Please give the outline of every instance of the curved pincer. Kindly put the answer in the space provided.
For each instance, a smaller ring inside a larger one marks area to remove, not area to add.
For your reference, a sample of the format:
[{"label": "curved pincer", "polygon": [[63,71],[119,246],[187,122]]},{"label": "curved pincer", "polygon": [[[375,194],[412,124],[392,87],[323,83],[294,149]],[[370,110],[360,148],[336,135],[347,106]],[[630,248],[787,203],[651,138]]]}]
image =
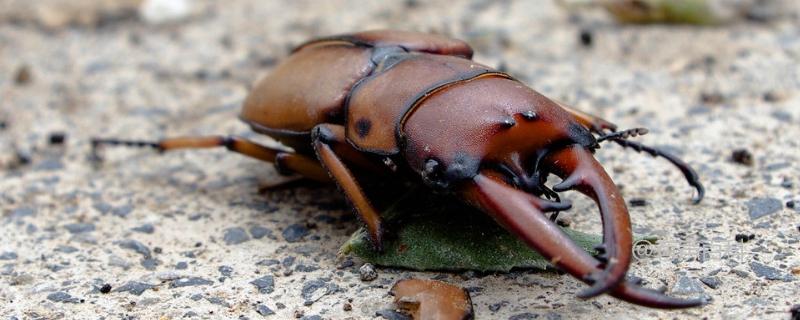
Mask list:
[{"label": "curved pincer", "polygon": [[[544,215],[544,211],[565,210],[570,205],[541,199],[519,190],[505,183],[500,175],[490,171],[483,171],[470,181],[464,184],[461,195],[466,201],[488,213],[498,222],[548,259],[556,267],[589,284],[597,282],[585,276],[600,271],[597,267],[599,262],[583,250],[561,231],[559,227]],[[703,304],[702,300],[686,300],[669,297],[657,291],[639,287],[634,284],[621,281],[608,292],[613,296],[632,303],[657,308],[684,308],[697,306]]]},{"label": "curved pincer", "polygon": [[592,198],[597,204],[601,213],[603,228],[603,242],[598,248],[598,256],[601,262],[603,271],[584,275],[592,282],[592,286],[579,294],[583,299],[599,295],[617,286],[624,278],[631,260],[632,240],[631,225],[626,205],[618,189],[602,167],[594,158],[591,152],[585,148],[577,145],[555,151],[545,157],[543,163],[547,170],[561,177],[563,181],[552,188],[557,192],[574,189]]}]

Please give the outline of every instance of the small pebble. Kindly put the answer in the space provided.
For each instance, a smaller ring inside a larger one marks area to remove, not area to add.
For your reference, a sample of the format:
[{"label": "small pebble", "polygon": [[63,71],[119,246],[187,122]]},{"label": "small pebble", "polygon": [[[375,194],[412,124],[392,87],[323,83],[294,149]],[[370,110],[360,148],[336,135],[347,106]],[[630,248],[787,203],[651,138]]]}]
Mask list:
[{"label": "small pebble", "polygon": [[198,277],[188,277],[184,278],[180,278],[170,283],[169,288],[175,288],[191,286],[201,286],[210,285],[215,282],[202,278]]},{"label": "small pebble", "polygon": [[746,149],[737,149],[732,152],[731,157],[732,161],[736,163],[742,164],[748,166],[753,166],[754,162],[754,159],[752,153]]},{"label": "small pebble", "polygon": [[259,293],[264,294],[271,294],[274,290],[274,277],[270,275],[255,279],[249,283],[253,284],[257,288]]},{"label": "small pebble", "polygon": [[753,261],[750,264],[750,269],[759,277],[769,280],[779,280],[788,282],[793,280],[793,277],[790,275],[782,272],[779,269],[765,265],[759,262]]},{"label": "small pebble", "polygon": [[705,104],[719,104],[723,103],[726,99],[724,95],[722,93],[718,92],[702,92],[700,98],[701,102]]},{"label": "small pebble", "polygon": [[495,312],[499,311],[502,307],[509,304],[509,302],[504,300],[505,301],[503,301],[489,305],[489,309],[491,312]]},{"label": "small pebble", "polygon": [[95,230],[95,225],[90,223],[71,223],[63,226],[65,227],[64,228],[68,230],[70,233],[75,234],[90,232]]},{"label": "small pebble", "polygon": [[276,313],[267,306],[263,304],[258,304],[256,307],[256,312],[263,316],[267,316],[275,314]]},{"label": "small pebble", "polygon": [[720,284],[721,286],[721,281],[718,277],[714,276],[707,276],[709,277],[704,277],[699,279],[700,281],[710,288],[715,289],[719,288]]},{"label": "small pebble", "polygon": [[783,204],[781,200],[775,198],[763,197],[761,198],[755,198],[748,200],[745,204],[748,208],[750,218],[753,220],[772,214],[779,211],[783,208]]},{"label": "small pebble", "polygon": [[36,209],[32,207],[24,206],[23,207],[19,207],[12,210],[11,209],[10,217],[13,218],[21,218],[25,217],[34,216],[36,213]]},{"label": "small pebble", "polygon": [[763,95],[763,100],[767,102],[779,102],[784,100],[788,97],[786,96],[788,95],[783,92],[777,91],[770,90],[772,91],[765,92]]},{"label": "small pebble", "polygon": [[156,286],[146,283],[134,281],[130,281],[119,287],[118,287],[112,291],[117,292],[127,292],[133,295],[139,296],[146,290],[154,288]]},{"label": "small pebble", "polygon": [[146,269],[151,271],[155,270],[159,263],[157,260],[150,258],[146,258],[148,259],[144,259],[141,261],[141,265]]},{"label": "small pebble", "polygon": [[62,132],[54,132],[56,133],[51,133],[48,140],[50,145],[61,145],[65,143],[66,139],[66,134]]},{"label": "small pebble", "polygon": [[368,263],[364,263],[359,269],[359,274],[361,281],[372,281],[378,278],[378,274],[375,268],[372,264]]},{"label": "small pebble", "polygon": [[105,294],[109,293],[112,289],[112,286],[109,284],[107,283],[103,285],[99,290],[101,293]]},{"label": "small pebble", "polygon": [[59,245],[55,250],[55,251],[63,253],[68,253],[66,254],[73,253],[79,251],[79,249],[75,248],[75,247],[63,245]]},{"label": "small pebble", "polygon": [[227,277],[231,277],[231,276],[233,272],[233,268],[229,266],[223,265],[218,268],[218,270],[223,276]]},{"label": "small pebble", "polygon": [[57,158],[46,158],[39,162],[35,164],[35,165],[32,169],[35,171],[55,171],[60,170],[64,168],[64,166],[61,160]]},{"label": "small pebble", "polygon": [[336,291],[339,288],[334,284],[329,284],[321,279],[316,279],[308,281],[304,284],[302,288],[301,295],[305,301],[304,304],[305,306],[309,306],[318,300],[327,295]]},{"label": "small pebble", "polygon": [[284,238],[287,242],[298,242],[310,232],[304,225],[298,224],[292,224],[283,230],[282,234]]},{"label": "small pebble", "polygon": [[640,207],[645,206],[647,205],[647,201],[645,199],[639,198],[634,198],[630,200],[629,201],[630,206],[635,207]]},{"label": "small pebble", "polygon": [[58,291],[60,292],[55,292],[48,295],[47,299],[54,302],[69,303],[83,303],[82,299],[81,299],[74,297],[67,293],[62,291]]},{"label": "small pebble", "polygon": [[695,279],[685,275],[679,278],[672,289],[672,294],[683,295],[691,295],[701,293],[705,293],[699,281]]},{"label": "small pebble", "polygon": [[[530,320],[539,319],[541,315],[533,313],[526,312],[524,313],[517,314],[509,317],[508,320]],[[595,307],[597,307],[602,310],[602,305],[598,304],[595,304]],[[594,305],[595,301],[593,301]]]},{"label": "small pebble", "polygon": [[587,29],[584,29],[580,30],[579,35],[580,43],[585,47],[591,47],[593,44],[593,35],[591,31]]},{"label": "small pebble", "polygon": [[143,224],[143,225],[132,228],[131,230],[137,232],[148,234],[153,234],[155,230],[154,226],[151,224]]},{"label": "small pebble", "polygon": [[254,239],[260,239],[266,236],[271,237],[272,237],[272,232],[270,229],[260,226],[252,226],[249,230],[249,231],[251,235]]},{"label": "small pebble", "polygon": [[17,253],[8,251],[6,252],[0,253],[0,260],[14,260],[18,258],[18,257]]},{"label": "small pebble", "polygon": [[750,235],[744,234],[736,234],[735,236],[735,240],[736,242],[745,243],[755,238],[755,235],[753,234],[748,234]]},{"label": "small pebble", "polygon": [[239,227],[226,229],[223,238],[224,242],[228,245],[236,245],[250,240],[249,236],[243,228]]},{"label": "small pebble", "polygon": [[118,245],[123,248],[132,250],[142,255],[145,259],[149,259],[152,257],[150,249],[145,245],[139,241],[130,239],[125,239],[127,240],[117,241]]},{"label": "small pebble", "polygon": [[29,84],[32,80],[32,74],[31,69],[29,65],[22,65],[17,68],[14,80],[17,85],[25,85]]},{"label": "small pebble", "polygon": [[132,212],[134,207],[130,204],[128,204],[121,206],[112,208],[111,210],[111,214],[115,216],[122,217],[122,218],[126,217]]}]

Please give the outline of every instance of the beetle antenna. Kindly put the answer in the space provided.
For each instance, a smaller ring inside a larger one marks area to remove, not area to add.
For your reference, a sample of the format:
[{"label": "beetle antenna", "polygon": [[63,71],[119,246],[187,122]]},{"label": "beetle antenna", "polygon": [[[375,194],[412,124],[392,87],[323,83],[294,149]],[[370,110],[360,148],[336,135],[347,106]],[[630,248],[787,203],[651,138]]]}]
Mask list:
[{"label": "beetle antenna", "polygon": [[628,138],[639,136],[648,133],[647,128],[635,128],[626,130],[613,132],[601,136],[597,138],[597,146],[604,141],[612,141],[625,148],[629,148],[640,153],[644,152],[654,157],[660,157],[667,160],[680,170],[689,184],[696,189],[697,193],[693,199],[693,203],[697,204],[703,199],[705,192],[704,186],[700,183],[698,175],[689,165],[675,155],[653,147],[648,146],[638,142],[628,140]]},{"label": "beetle antenna", "polygon": [[613,141],[623,147],[630,148],[638,152],[643,152],[649,154],[654,157],[660,157],[666,159],[680,170],[689,184],[696,189],[697,195],[693,198],[693,202],[697,204],[703,199],[705,192],[703,185],[700,183],[698,174],[685,162],[675,155],[653,147],[647,146],[638,142],[622,139],[610,139]]},{"label": "beetle antenna", "polygon": [[647,134],[649,130],[645,128],[632,128],[634,129],[629,129],[621,131],[612,132],[601,136],[597,138],[597,144],[607,140],[625,140],[630,138]]}]

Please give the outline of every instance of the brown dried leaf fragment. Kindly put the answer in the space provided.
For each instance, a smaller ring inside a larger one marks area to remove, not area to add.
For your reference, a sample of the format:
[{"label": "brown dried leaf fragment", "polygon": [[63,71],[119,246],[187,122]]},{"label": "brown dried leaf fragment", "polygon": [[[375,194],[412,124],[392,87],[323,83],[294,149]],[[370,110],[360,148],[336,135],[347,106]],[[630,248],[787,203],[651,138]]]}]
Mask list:
[{"label": "brown dried leaf fragment", "polygon": [[389,292],[395,297],[395,302],[400,310],[410,315],[416,320],[465,320],[474,318],[472,303],[468,292],[463,288],[444,282],[435,280],[413,279],[405,279],[397,282]]}]

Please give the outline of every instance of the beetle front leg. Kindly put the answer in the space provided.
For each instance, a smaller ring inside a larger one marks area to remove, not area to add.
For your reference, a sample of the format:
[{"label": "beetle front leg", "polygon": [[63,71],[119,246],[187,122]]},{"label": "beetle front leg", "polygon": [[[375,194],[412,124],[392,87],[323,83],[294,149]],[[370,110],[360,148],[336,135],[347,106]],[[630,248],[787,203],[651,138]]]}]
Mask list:
[{"label": "beetle front leg", "polygon": [[322,124],[315,127],[312,133],[314,148],[321,163],[354,207],[357,214],[366,225],[373,244],[377,251],[383,251],[383,231],[381,218],[370,202],[352,173],[339,156],[343,154],[351,156],[347,160],[355,162],[365,162],[365,159],[357,160],[362,157],[345,141],[344,127],[339,125]]}]

